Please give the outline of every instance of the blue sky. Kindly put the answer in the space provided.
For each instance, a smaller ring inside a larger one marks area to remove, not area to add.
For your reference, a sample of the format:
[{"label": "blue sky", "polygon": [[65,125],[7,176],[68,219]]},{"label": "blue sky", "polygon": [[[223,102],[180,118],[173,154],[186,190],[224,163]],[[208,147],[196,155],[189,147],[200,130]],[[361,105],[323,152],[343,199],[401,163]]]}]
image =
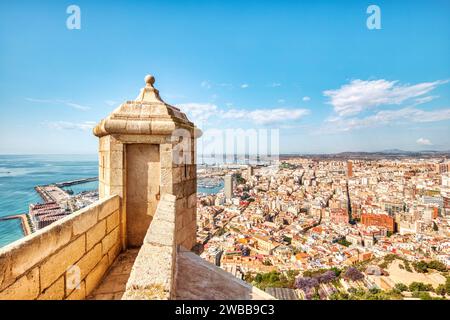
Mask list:
[{"label": "blue sky", "polygon": [[[2,1],[0,7],[0,153],[96,153],[98,140],[91,134],[91,127],[125,100],[134,99],[142,86],[145,74],[152,73],[156,78],[156,85],[166,102],[180,107],[203,128],[278,128],[280,132],[280,152],[329,153],[348,151],[372,151],[396,148],[407,150],[437,149],[450,151],[450,1],[188,1],[76,1]],[[381,30],[369,30],[366,26],[367,6],[377,4],[381,10]],[[81,30],[66,29],[67,8],[72,3],[81,8]]]}]

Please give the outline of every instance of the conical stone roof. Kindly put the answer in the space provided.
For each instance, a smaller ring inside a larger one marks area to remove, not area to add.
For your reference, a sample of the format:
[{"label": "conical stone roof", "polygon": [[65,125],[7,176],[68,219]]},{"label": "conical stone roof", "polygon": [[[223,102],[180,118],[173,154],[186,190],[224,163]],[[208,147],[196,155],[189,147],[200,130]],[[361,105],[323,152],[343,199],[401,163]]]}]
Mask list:
[{"label": "conical stone roof", "polygon": [[[190,129],[195,129],[194,124],[188,120],[187,116],[179,109],[164,102],[159,95],[159,91],[153,87],[156,78],[148,74],[145,78],[146,85],[141,90],[137,98],[133,101],[127,101],[123,103],[108,116],[99,123],[93,130],[94,134],[98,137],[114,134],[159,135],[171,135],[174,130],[179,128]],[[195,130],[197,138],[201,134],[199,130]]]}]

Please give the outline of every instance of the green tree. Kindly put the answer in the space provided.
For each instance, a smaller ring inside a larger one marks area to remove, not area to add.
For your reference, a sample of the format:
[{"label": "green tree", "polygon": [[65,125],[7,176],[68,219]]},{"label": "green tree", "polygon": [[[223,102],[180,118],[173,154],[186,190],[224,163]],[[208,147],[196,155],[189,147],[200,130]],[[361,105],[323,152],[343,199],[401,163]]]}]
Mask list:
[{"label": "green tree", "polygon": [[425,284],[421,282],[412,282],[409,286],[409,291],[413,292],[428,291],[434,291],[433,286],[429,284]]},{"label": "green tree", "polygon": [[413,263],[413,266],[416,271],[420,273],[427,273],[428,271],[428,264],[424,261],[421,261]]},{"label": "green tree", "polygon": [[447,270],[447,268],[445,264],[441,262],[436,260],[433,260],[428,263],[428,268],[436,270],[442,272],[446,272]]},{"label": "green tree", "polygon": [[397,283],[395,286],[395,289],[399,291],[399,292],[408,291],[408,286],[404,285],[406,284],[401,283]]},{"label": "green tree", "polygon": [[342,238],[338,240],[337,243],[344,246],[349,247],[351,244],[352,243],[348,241],[344,238]]},{"label": "green tree", "polygon": [[445,285],[444,284],[440,284],[436,289],[435,292],[440,295],[444,297],[445,297],[446,293],[447,293],[447,289]]}]

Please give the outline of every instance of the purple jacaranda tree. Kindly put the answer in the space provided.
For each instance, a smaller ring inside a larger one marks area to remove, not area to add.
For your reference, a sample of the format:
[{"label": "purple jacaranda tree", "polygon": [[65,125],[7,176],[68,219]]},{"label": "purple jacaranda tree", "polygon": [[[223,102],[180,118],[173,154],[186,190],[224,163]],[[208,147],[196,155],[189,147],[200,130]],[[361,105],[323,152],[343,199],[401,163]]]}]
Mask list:
[{"label": "purple jacaranda tree", "polygon": [[306,291],[315,287],[318,286],[319,283],[317,279],[316,278],[308,277],[300,277],[296,279],[296,283],[295,284],[296,288],[297,288],[306,292]]},{"label": "purple jacaranda tree", "polygon": [[318,276],[317,277],[317,281],[318,279],[319,283],[328,283],[333,281],[336,279],[336,275],[335,272],[330,270],[323,273]]},{"label": "purple jacaranda tree", "polygon": [[344,278],[354,281],[358,281],[363,279],[364,277],[364,275],[357,269],[353,267],[349,267],[346,271],[344,275]]}]

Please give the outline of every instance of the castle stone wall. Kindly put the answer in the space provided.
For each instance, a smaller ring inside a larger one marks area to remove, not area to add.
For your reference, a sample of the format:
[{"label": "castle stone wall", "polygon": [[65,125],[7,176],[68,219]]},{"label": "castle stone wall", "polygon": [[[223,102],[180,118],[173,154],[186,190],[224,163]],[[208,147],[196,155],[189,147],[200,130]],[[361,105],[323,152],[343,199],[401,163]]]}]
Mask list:
[{"label": "castle stone wall", "polygon": [[120,200],[118,196],[109,196],[56,222],[32,234],[14,242],[0,249],[0,300],[17,299],[50,299],[54,300],[67,299],[84,299],[98,284],[121,250],[120,209]]},{"label": "castle stone wall", "polygon": [[177,246],[175,240],[175,232],[177,216],[175,210],[176,196],[164,193],[159,203],[155,214],[145,237],[144,242],[135,261],[126,287],[126,291],[122,298],[124,300],[143,300],[154,299],[165,300],[174,298],[176,290],[176,264]]}]

